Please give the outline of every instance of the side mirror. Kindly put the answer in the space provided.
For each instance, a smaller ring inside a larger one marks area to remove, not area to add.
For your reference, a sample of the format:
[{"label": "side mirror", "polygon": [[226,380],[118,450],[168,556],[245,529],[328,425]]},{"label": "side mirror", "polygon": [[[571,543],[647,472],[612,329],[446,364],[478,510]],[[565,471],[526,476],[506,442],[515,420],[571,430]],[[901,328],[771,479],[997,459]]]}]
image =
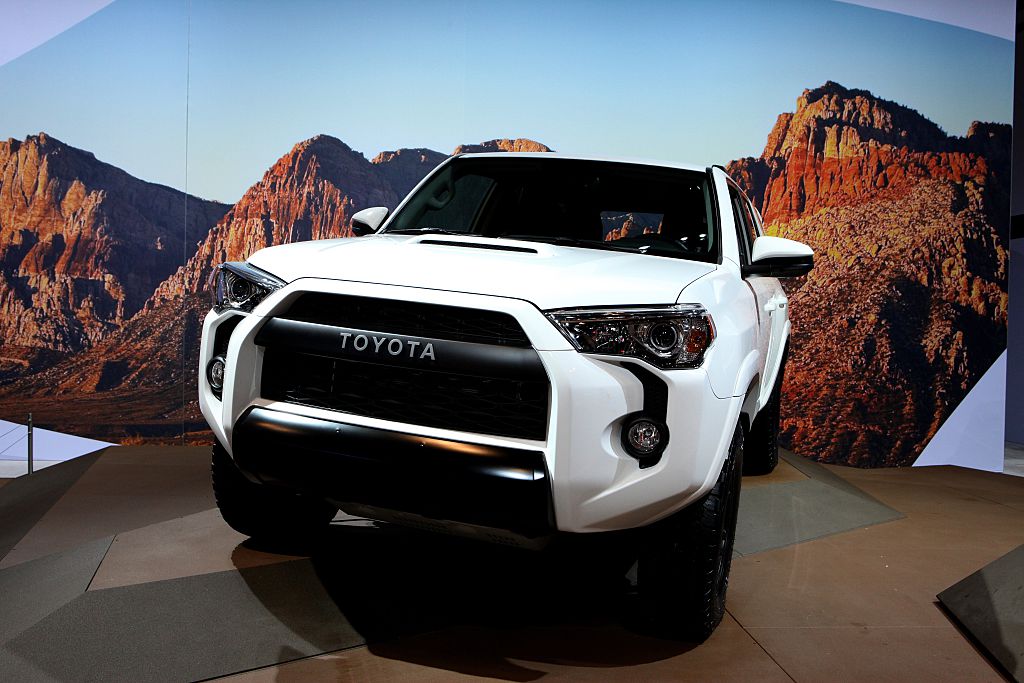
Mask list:
[{"label": "side mirror", "polygon": [[804,243],[779,237],[761,236],[754,241],[752,252],[751,263],[742,268],[742,276],[759,275],[771,277],[795,277],[807,274],[813,267],[813,250]]},{"label": "side mirror", "polygon": [[372,207],[361,210],[353,215],[351,222],[352,233],[356,236],[362,236],[376,232],[379,227],[383,224],[389,213],[389,209],[385,207]]}]

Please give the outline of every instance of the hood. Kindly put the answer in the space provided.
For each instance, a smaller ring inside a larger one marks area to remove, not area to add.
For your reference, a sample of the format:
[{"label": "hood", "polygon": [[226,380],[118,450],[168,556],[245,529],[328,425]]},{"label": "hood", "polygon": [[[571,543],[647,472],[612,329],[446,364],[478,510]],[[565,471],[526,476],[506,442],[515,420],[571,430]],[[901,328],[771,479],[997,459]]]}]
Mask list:
[{"label": "hood", "polygon": [[262,249],[251,256],[248,262],[288,282],[307,277],[395,285],[524,299],[543,310],[573,307],[675,303],[683,287],[716,268],[713,264],[638,254],[554,245],[516,240],[438,235],[382,235],[295,243]]}]

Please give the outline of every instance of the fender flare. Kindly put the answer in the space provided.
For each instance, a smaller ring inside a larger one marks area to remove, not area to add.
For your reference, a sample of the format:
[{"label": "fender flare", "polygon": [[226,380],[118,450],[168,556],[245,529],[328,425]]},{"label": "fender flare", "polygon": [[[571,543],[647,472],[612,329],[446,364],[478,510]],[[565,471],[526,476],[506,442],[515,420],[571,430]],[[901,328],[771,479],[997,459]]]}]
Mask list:
[{"label": "fender flare", "polygon": [[732,391],[732,397],[745,396],[749,388],[752,381],[759,379],[759,373],[758,368],[760,360],[760,354],[758,350],[751,350],[744,358],[740,364]]},{"label": "fender flare", "polygon": [[[789,338],[787,334],[783,347],[768,394],[770,397],[783,377],[783,373],[788,359],[790,347]],[[749,421],[748,426],[752,426],[756,416],[755,412],[760,394],[760,387],[756,386],[752,386],[748,395],[744,400],[743,409],[745,415]]]},{"label": "fender flare", "polygon": [[779,373],[785,366],[789,353],[792,324],[788,319],[781,335],[782,351],[778,357],[778,361],[775,367],[770,369],[772,373],[770,386],[766,391],[770,394],[778,380]]},{"label": "fender flare", "polygon": [[749,430],[756,411],[760,385],[760,375],[758,369],[761,354],[756,350],[752,350],[741,362],[732,393],[733,397],[743,397],[740,409],[740,417],[745,429]]}]

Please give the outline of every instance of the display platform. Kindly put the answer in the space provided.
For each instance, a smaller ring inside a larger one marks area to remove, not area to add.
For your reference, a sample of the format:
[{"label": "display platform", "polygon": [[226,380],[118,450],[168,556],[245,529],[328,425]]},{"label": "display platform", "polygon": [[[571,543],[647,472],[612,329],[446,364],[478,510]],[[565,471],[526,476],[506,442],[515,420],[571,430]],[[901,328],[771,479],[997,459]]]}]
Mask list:
[{"label": "display platform", "polygon": [[726,620],[703,645],[666,639],[646,631],[632,616],[632,595],[627,581],[586,580],[574,561],[436,537],[340,515],[321,544],[302,555],[291,549],[259,547],[228,528],[218,516],[208,483],[208,452],[205,448],[120,447],[63,463],[0,488],[0,680],[197,680],[223,677],[246,681],[388,680],[445,681],[482,677],[525,682],[551,675],[584,679],[760,681],[888,680],[1001,680],[1000,674],[936,604],[936,594],[1024,543],[1024,479],[950,467],[862,470],[823,466],[788,454],[772,476],[745,479]]},{"label": "display platform", "polygon": [[998,661],[1008,675],[1018,681],[1024,680],[1024,544],[939,594],[938,599],[978,645]]}]

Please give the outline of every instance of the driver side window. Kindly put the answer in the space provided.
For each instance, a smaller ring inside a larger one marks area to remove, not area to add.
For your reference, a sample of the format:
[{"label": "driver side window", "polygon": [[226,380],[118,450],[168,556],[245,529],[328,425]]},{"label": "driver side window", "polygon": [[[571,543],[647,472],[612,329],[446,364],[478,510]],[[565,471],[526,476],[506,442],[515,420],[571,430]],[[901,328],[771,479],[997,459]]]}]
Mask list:
[{"label": "driver side window", "polygon": [[470,233],[474,231],[474,224],[481,208],[495,183],[493,179],[473,174],[466,174],[456,178],[451,188],[442,188],[432,205],[428,205],[419,217],[415,227],[437,227],[460,232]]},{"label": "driver side window", "polygon": [[749,265],[753,238],[756,234],[756,228],[745,199],[736,187],[730,184],[729,191],[735,225],[741,265]]},{"label": "driver side window", "polygon": [[743,202],[748,219],[748,237],[750,246],[752,251],[754,239],[764,234],[763,227],[760,215],[749,200],[745,198]]}]

